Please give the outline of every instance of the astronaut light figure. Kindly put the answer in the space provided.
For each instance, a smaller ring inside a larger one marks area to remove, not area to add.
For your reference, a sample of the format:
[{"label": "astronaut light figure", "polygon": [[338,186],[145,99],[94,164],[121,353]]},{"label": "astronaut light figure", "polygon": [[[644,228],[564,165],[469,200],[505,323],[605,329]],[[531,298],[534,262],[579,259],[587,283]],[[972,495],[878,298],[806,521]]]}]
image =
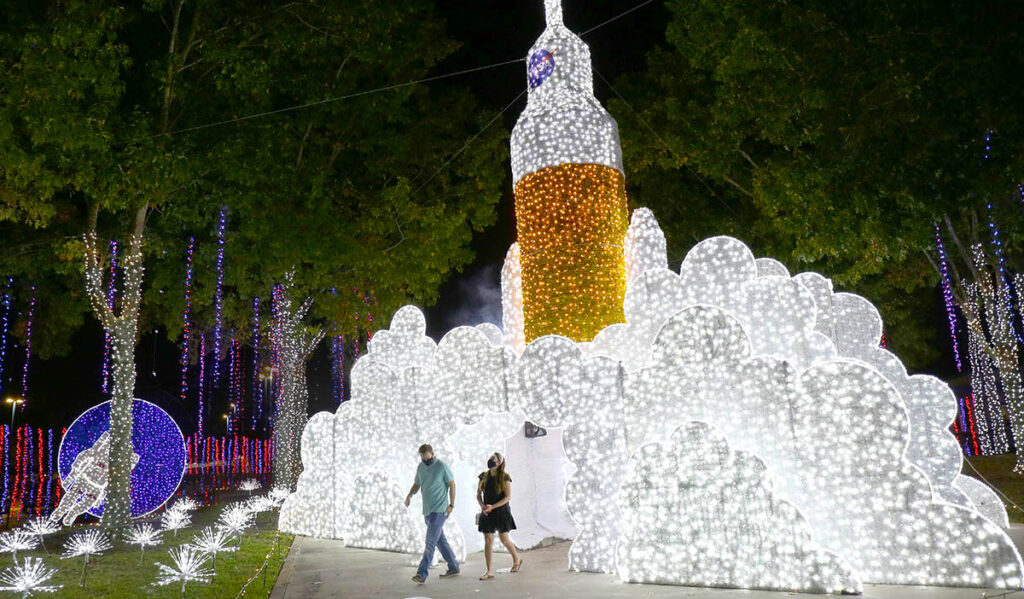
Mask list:
[{"label": "astronaut light figure", "polygon": [[[69,526],[81,515],[102,505],[105,499],[109,475],[108,461],[110,440],[109,431],[105,431],[92,446],[84,450],[75,457],[70,473],[63,482],[66,491],[55,511],[50,516],[50,520]],[[141,457],[133,451],[132,458],[132,470]]]}]

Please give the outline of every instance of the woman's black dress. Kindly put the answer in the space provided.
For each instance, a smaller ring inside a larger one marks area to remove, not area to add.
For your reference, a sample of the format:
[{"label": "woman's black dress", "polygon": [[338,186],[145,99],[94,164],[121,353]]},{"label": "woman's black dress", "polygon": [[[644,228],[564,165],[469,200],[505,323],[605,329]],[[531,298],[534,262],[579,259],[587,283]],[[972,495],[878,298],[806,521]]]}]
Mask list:
[{"label": "woman's black dress", "polygon": [[[478,530],[483,533],[502,533],[517,529],[508,502],[506,504],[492,510],[488,513],[480,515],[478,526]],[[497,491],[497,481],[495,477],[489,477],[486,471],[479,475],[480,480],[488,479],[483,488],[484,505],[492,505],[501,501],[505,498],[505,493]],[[511,482],[509,475],[505,473],[505,482]]]}]

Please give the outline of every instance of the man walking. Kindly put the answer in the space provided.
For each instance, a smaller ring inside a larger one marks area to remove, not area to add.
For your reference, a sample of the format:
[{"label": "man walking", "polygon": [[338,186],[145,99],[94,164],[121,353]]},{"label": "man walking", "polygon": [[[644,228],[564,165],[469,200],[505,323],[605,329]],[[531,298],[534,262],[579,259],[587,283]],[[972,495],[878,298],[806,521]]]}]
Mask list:
[{"label": "man walking", "polygon": [[435,547],[440,550],[442,558],[447,562],[448,570],[439,576],[444,577],[459,575],[460,570],[457,560],[443,532],[443,525],[454,508],[455,496],[455,484],[452,472],[447,464],[435,458],[432,448],[429,444],[422,444],[419,449],[421,462],[418,466],[414,482],[405,500],[405,506],[409,507],[413,495],[422,489],[422,502],[424,517],[427,527],[425,546],[422,559],[416,575],[412,577],[413,582],[424,584],[428,576],[428,568],[433,559]]}]

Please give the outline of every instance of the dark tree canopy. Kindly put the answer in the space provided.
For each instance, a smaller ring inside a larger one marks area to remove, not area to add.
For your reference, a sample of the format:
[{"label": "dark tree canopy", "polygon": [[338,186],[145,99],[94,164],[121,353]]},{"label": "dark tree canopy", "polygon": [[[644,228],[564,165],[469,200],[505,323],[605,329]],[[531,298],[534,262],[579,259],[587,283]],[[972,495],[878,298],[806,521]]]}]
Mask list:
[{"label": "dark tree canopy", "polygon": [[[407,302],[430,303],[443,279],[471,259],[470,235],[491,223],[504,179],[504,132],[492,127],[475,140],[471,150],[446,163],[491,117],[468,92],[453,85],[411,86],[329,102],[323,100],[421,79],[457,47],[428,1],[335,0],[307,3],[188,1],[109,3],[75,0],[41,3],[7,12],[0,26],[0,222],[9,251],[0,260],[0,271],[40,287],[38,346],[46,354],[63,351],[87,309],[82,293],[80,239],[95,214],[100,238],[126,240],[140,206],[149,206],[145,229],[146,270],[143,325],[162,325],[174,339],[181,331],[185,248],[189,235],[197,238],[194,318],[200,327],[212,325],[216,227],[221,206],[229,209],[224,310],[228,325],[246,332],[253,296],[265,297],[290,269],[295,271],[297,293],[317,296],[317,318],[346,326],[365,292],[384,314]],[[331,294],[331,289],[362,291]]]},{"label": "dark tree canopy", "polygon": [[[1024,69],[1023,8],[1012,1],[974,3],[811,2],[667,0],[671,15],[664,46],[650,53],[646,72],[615,83],[626,101],[612,100],[611,108],[620,122],[634,203],[654,208],[668,235],[671,255],[677,260],[697,240],[712,234],[730,233],[750,242],[757,253],[781,258],[794,271],[816,269],[832,277],[838,286],[864,293],[881,307],[891,342],[918,367],[933,359],[937,328],[925,323],[936,279],[921,250],[934,246],[934,226],[947,214],[961,227],[989,201],[995,202],[1008,234],[1008,253],[1024,258],[1017,241],[1024,232],[1015,183],[1024,178],[1024,89],[1018,82]],[[993,150],[986,161],[984,136],[993,130]]]}]

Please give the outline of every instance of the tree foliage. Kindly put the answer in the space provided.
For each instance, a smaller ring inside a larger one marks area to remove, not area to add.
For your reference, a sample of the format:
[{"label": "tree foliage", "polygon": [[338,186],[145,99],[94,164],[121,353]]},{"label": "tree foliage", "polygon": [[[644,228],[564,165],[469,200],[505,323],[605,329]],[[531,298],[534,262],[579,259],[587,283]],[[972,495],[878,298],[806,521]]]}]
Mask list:
[{"label": "tree foliage", "polygon": [[[935,357],[928,344],[938,329],[924,324],[936,279],[921,251],[934,246],[934,226],[948,213],[958,224],[967,222],[963,209],[983,210],[987,200],[1004,203],[1024,174],[1024,134],[1021,117],[1024,95],[1017,80],[1024,69],[1020,28],[1024,15],[1018,3],[1001,1],[965,6],[958,3],[866,2],[854,3],[669,0],[670,19],[664,45],[650,53],[646,71],[615,84],[623,99],[610,102],[620,122],[635,203],[652,207],[665,225],[672,253],[677,259],[697,238],[716,233],[738,234],[762,253],[779,257],[795,271],[814,268],[832,276],[838,286],[862,292],[881,306],[891,342],[919,366]],[[1013,254],[1024,229],[1007,222],[1008,250]],[[993,130],[995,151],[986,152],[984,136]]]},{"label": "tree foliage", "polygon": [[98,209],[99,237],[126,240],[138,205],[151,206],[145,230],[146,278],[142,319],[176,337],[181,329],[185,248],[190,235],[197,236],[196,319],[202,327],[212,323],[216,222],[221,206],[229,209],[225,314],[229,325],[246,331],[253,296],[268,298],[271,286],[294,268],[297,294],[325,295],[314,304],[320,319],[347,324],[361,296],[329,290],[357,288],[371,293],[384,313],[405,302],[431,303],[443,278],[470,260],[469,236],[491,223],[503,180],[503,133],[492,128],[474,141],[473,150],[445,163],[489,118],[466,90],[450,87],[409,86],[330,102],[325,100],[421,79],[457,47],[427,1],[214,2],[205,0],[110,3],[72,0],[12,12],[0,31],[0,155],[0,223],[11,252],[0,261],[0,271],[49,290],[36,313],[52,322],[37,339],[44,354],[66,349],[68,336],[83,320],[80,235],[89,228],[90,210]]}]

